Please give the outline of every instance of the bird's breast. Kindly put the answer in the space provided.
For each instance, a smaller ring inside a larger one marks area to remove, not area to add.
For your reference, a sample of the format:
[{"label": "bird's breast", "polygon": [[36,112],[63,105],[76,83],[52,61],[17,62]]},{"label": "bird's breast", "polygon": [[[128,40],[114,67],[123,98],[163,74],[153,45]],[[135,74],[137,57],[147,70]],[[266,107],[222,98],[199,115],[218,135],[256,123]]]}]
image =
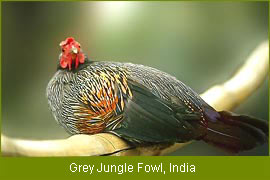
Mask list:
[{"label": "bird's breast", "polygon": [[119,117],[124,111],[127,99],[132,97],[132,93],[127,81],[127,74],[123,69],[115,68],[101,68],[97,67],[93,68],[89,67],[90,68],[85,68],[75,73],[73,72],[58,72],[48,86],[47,91],[47,95],[49,100],[49,104],[57,120],[60,124],[64,124],[64,126],[70,133],[78,133],[93,134],[101,132],[107,129],[115,129],[119,124],[120,119]]}]

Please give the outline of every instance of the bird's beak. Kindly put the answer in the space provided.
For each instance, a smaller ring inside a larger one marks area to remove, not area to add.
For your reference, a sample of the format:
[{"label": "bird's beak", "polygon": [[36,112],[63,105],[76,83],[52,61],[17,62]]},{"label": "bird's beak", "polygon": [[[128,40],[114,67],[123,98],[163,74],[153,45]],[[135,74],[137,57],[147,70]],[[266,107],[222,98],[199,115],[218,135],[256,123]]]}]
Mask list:
[{"label": "bird's beak", "polygon": [[78,49],[76,47],[72,46],[71,51],[75,54],[79,53],[78,52]]}]

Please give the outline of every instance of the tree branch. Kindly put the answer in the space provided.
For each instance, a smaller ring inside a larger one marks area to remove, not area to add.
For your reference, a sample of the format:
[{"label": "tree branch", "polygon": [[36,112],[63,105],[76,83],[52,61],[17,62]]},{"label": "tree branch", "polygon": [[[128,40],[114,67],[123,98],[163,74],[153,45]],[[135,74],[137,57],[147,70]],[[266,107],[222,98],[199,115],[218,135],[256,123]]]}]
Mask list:
[{"label": "tree branch", "polygon": [[[45,140],[40,141],[28,140],[24,140],[7,137],[2,134],[1,137],[1,143],[2,155],[7,156],[86,156],[109,155],[119,156],[136,155],[162,155],[176,150],[190,143],[178,143],[168,148],[162,150],[158,150],[153,147],[130,149],[131,148],[125,141],[114,135],[107,133],[101,133],[94,135],[74,135],[66,139],[56,140]],[[245,63],[231,79],[222,84],[214,86],[201,95],[203,99],[217,110],[230,110],[240,104],[258,88],[262,85],[268,74],[269,66],[269,46],[267,41],[258,46],[251,54]]]}]

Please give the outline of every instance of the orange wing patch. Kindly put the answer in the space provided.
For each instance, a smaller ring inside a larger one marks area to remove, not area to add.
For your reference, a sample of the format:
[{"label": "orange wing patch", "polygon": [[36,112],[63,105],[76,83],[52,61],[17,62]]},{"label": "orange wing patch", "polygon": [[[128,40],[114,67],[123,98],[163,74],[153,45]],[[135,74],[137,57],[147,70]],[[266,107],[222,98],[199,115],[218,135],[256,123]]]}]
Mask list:
[{"label": "orange wing patch", "polygon": [[117,74],[111,71],[105,71],[99,72],[91,72],[96,79],[95,83],[89,83],[91,87],[84,88],[80,93],[80,100],[82,103],[78,106],[72,106],[73,111],[74,115],[77,120],[75,124],[77,129],[82,133],[89,134],[93,134],[103,132],[107,127],[114,128],[120,124],[121,120],[119,112],[123,112],[125,104],[123,94],[131,98],[132,94],[127,82],[126,74],[120,72]]},{"label": "orange wing patch", "polygon": [[111,116],[110,113],[106,113],[105,111],[99,111],[98,113],[94,112],[88,108],[84,107],[80,107],[79,112],[75,113],[74,114],[75,117],[79,119],[78,120],[76,123],[76,127],[81,133],[88,134],[95,134],[101,132],[105,129],[106,125],[105,119],[108,118],[105,116]]}]

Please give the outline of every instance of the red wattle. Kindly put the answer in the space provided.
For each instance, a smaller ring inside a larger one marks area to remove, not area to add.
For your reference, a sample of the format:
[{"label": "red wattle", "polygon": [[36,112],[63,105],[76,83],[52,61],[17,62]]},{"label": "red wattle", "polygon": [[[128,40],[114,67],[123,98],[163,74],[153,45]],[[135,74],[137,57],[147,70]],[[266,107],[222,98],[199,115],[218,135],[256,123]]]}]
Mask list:
[{"label": "red wattle", "polygon": [[77,68],[79,64],[79,58],[77,54],[75,62],[75,68]]},{"label": "red wattle", "polygon": [[81,64],[84,63],[85,57],[83,53],[79,53],[78,55],[79,57],[79,61]]},{"label": "red wattle", "polygon": [[72,66],[72,60],[69,60],[68,63],[69,70],[71,70]]},{"label": "red wattle", "polygon": [[66,68],[67,66],[67,62],[62,58],[60,61],[60,65],[62,68]]}]

